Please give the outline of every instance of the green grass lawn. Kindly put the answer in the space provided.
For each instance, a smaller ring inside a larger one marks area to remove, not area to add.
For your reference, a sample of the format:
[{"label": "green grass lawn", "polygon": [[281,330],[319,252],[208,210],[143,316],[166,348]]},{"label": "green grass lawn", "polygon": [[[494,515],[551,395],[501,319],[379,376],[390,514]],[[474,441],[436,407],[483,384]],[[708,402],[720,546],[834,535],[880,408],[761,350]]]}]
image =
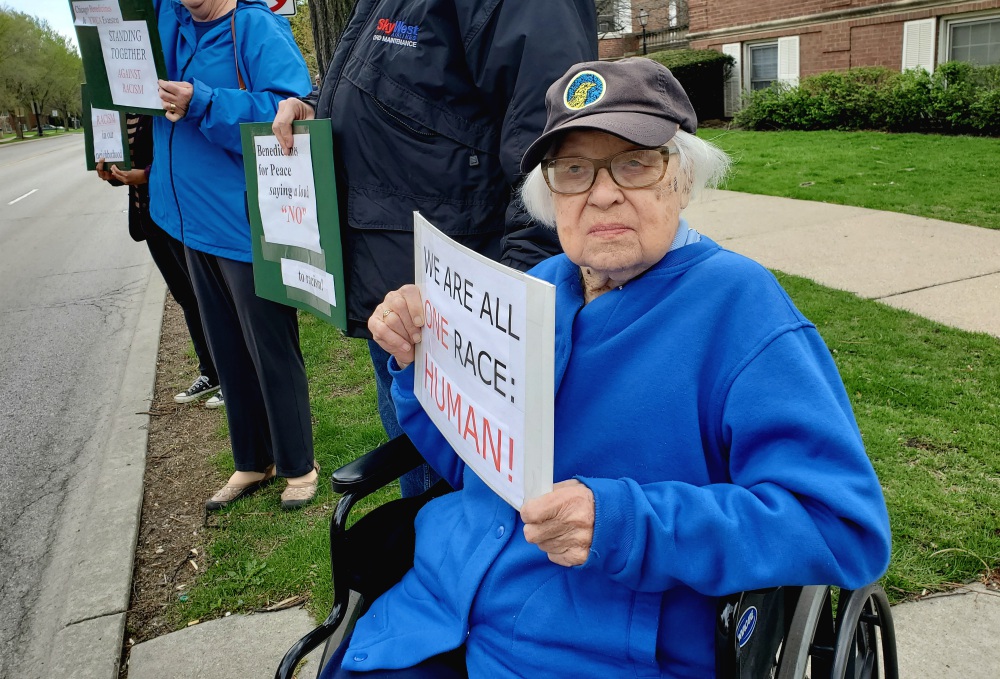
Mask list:
[{"label": "green grass lawn", "polygon": [[698,136],[714,142],[732,155],[736,161],[733,174],[724,188],[737,191],[835,203],[911,214],[996,229],[1000,229],[1000,138],[866,132],[752,132],[703,129]]},{"label": "green grass lawn", "polygon": [[[34,128],[24,133],[23,139],[26,141],[42,138],[47,138],[69,134],[83,134],[83,128],[63,130],[46,130],[43,136],[39,138],[37,129]],[[0,142],[17,143],[15,139],[16,134],[10,133],[0,134]]]},{"label": "green grass lawn", "polygon": [[[980,571],[1000,565],[1000,458],[996,446],[1000,425],[1000,339],[945,327],[912,314],[814,284],[807,279],[778,275],[804,313],[817,324],[840,368],[870,455],[885,490],[894,533],[893,559],[884,583],[894,600],[974,578]],[[220,527],[210,547],[209,567],[183,603],[174,603],[172,612],[178,628],[190,620],[217,617],[228,611],[253,610],[298,594],[309,594],[308,608],[318,617],[326,615],[332,598],[327,533],[335,497],[324,482],[317,502],[302,512],[288,513],[277,510],[280,483],[216,515]],[[309,316],[301,314],[302,342],[309,374],[317,457],[326,478],[330,471],[383,441],[366,344],[344,338],[339,332]],[[228,450],[215,459],[221,471],[228,474],[233,464]],[[382,498],[399,493],[393,487]]]}]

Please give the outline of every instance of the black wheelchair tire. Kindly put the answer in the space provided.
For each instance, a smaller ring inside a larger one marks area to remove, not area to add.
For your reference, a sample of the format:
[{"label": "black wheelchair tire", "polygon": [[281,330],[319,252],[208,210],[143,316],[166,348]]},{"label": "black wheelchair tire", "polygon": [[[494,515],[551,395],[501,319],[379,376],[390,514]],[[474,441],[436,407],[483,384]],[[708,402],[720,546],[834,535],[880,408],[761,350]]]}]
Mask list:
[{"label": "black wheelchair tire", "polygon": [[[823,629],[824,617],[824,610],[829,606],[830,588],[826,586],[804,586],[801,591],[783,646],[782,655],[775,679],[803,679],[806,675],[807,670],[817,636],[824,633],[827,637],[832,635],[833,629]],[[829,612],[827,612],[826,626],[829,627]],[[814,672],[812,676],[819,676]]]},{"label": "black wheelchair tire", "polygon": [[894,627],[887,597],[880,586],[873,584],[861,589],[842,594],[838,608],[837,633],[831,677],[839,679],[898,679],[898,662]]}]

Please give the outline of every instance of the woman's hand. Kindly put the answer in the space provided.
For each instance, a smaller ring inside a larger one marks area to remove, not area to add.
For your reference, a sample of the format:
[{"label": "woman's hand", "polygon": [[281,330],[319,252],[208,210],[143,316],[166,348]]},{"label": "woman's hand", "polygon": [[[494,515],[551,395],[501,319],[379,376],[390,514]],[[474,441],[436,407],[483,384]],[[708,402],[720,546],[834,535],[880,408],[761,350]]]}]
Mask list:
[{"label": "woman's hand", "polygon": [[581,565],[587,561],[593,538],[595,515],[595,506],[593,493],[588,487],[574,478],[555,484],[551,493],[526,501],[521,508],[521,519],[525,523],[524,534],[527,541],[534,544],[547,553],[549,560],[559,565],[568,567]]},{"label": "woman's hand", "polygon": [[166,112],[166,118],[175,123],[185,116],[193,94],[193,84],[185,82],[158,80],[159,87],[158,92],[162,102],[162,106]]},{"label": "woman's hand", "polygon": [[106,170],[104,167],[105,159],[101,158],[96,164],[96,168],[97,174],[99,178],[105,181],[111,181],[114,177],[112,170]]},{"label": "woman's hand", "polygon": [[123,184],[130,186],[136,186],[146,184],[148,180],[146,173],[144,169],[133,169],[125,171],[119,170],[116,165],[111,165],[111,173],[115,179]]},{"label": "woman's hand", "polygon": [[421,330],[424,320],[422,314],[423,301],[418,286],[409,284],[387,294],[384,301],[376,307],[368,322],[368,328],[373,338],[382,349],[394,356],[400,368],[405,368],[415,360],[415,344],[421,341]]},{"label": "woman's hand", "polygon": [[316,114],[312,107],[296,98],[289,98],[280,102],[272,126],[272,130],[286,155],[290,153],[294,143],[292,123],[296,120],[313,120]]}]

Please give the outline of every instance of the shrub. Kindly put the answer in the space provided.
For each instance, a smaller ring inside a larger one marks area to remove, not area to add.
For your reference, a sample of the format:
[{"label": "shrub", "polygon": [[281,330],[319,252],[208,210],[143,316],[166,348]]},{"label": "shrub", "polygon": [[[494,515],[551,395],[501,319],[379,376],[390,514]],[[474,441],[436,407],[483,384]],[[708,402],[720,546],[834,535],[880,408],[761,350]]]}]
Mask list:
[{"label": "shrub", "polygon": [[699,120],[703,120],[723,117],[724,106],[723,97],[724,85],[735,62],[732,57],[710,49],[700,50],[683,49],[658,52],[647,56],[669,68],[684,88],[690,98]]},{"label": "shrub", "polygon": [[883,67],[868,67],[820,74],[803,79],[798,88],[776,83],[770,88],[746,95],[743,107],[733,121],[737,126],[747,129],[764,130],[769,129],[814,130],[824,129],[853,130],[864,129],[897,132],[929,132],[992,135],[1000,135],[1000,66],[978,66],[961,62],[949,62],[939,66],[933,75],[919,68],[898,73]]}]

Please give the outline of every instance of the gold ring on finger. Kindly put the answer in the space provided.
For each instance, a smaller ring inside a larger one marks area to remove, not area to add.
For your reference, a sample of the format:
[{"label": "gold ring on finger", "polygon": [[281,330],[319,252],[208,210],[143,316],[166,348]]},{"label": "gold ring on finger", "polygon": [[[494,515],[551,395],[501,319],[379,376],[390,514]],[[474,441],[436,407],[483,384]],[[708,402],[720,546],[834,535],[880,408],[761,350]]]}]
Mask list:
[{"label": "gold ring on finger", "polygon": [[387,309],[382,312],[382,319],[385,320],[392,312],[393,314],[393,310],[389,309]]},{"label": "gold ring on finger", "polygon": [[176,107],[177,108],[175,103],[171,103],[170,106],[170,112],[173,113],[176,111]]}]

